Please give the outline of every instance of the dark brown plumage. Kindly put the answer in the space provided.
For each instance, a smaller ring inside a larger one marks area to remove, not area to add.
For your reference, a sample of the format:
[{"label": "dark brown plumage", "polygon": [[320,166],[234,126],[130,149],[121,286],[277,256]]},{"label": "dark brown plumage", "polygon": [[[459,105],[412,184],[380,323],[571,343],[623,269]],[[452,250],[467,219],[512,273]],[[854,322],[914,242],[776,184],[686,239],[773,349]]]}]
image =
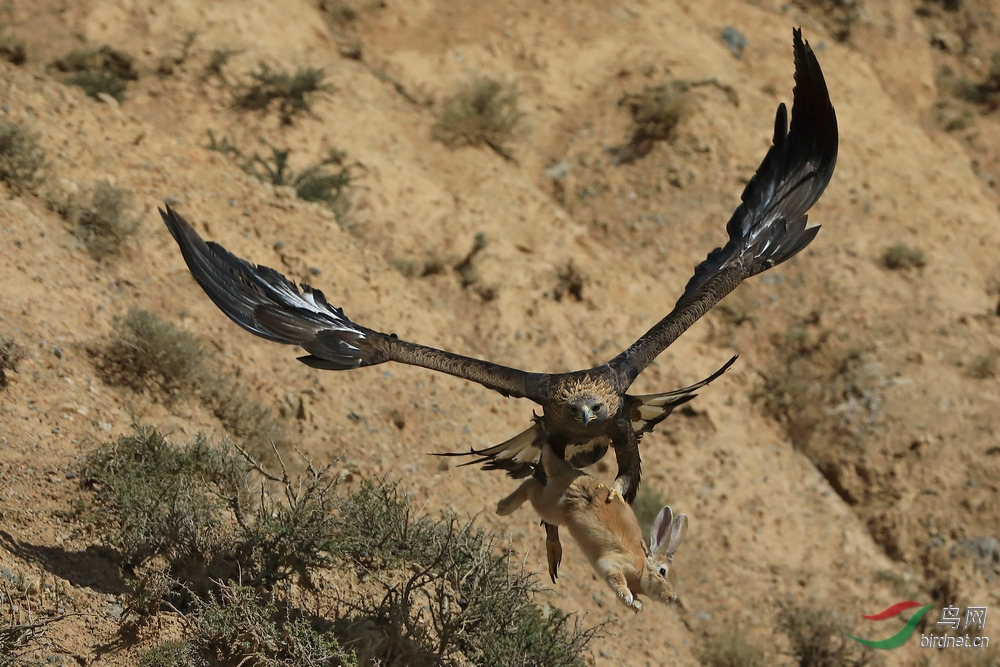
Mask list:
[{"label": "dark brown plumage", "polygon": [[[486,469],[501,469],[516,477],[544,474],[538,463],[542,445],[548,443],[554,451],[577,467],[593,463],[614,447],[618,466],[615,489],[632,503],[640,481],[639,439],[680,405],[695,397],[693,392],[716,378],[735,361],[735,357],[710,377],[694,385],[660,394],[633,397],[626,392],[636,378],[674,340],[742,281],[792,257],[812,241],[820,227],[806,227],[807,212],[823,192],[832,177],[838,150],[837,120],[819,64],[798,30],[794,30],[795,84],[790,128],[784,103],[777,108],[772,146],[742,193],[742,200],[727,225],[729,242],[709,255],[697,268],[673,310],[624,351],[599,367],[569,373],[547,374],[526,372],[405,341],[351,322],[341,309],[329,304],[322,292],[302,284],[301,289],[273,269],[251,264],[214,243],[204,241],[183,218],[168,207],[160,212],[196,280],[221,310],[244,329],[271,341],[301,346],[308,354],[299,360],[318,369],[345,370],[392,361],[420,366],[470,380],[507,396],[528,398],[543,408],[529,429],[492,448],[455,455],[472,455]],[[550,572],[555,575],[557,535],[550,526]]]}]

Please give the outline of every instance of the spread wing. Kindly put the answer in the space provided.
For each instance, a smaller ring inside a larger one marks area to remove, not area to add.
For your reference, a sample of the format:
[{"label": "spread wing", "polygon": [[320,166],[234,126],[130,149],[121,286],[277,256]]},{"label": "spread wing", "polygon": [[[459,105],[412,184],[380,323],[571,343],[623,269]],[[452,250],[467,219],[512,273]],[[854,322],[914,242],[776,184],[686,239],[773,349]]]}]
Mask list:
[{"label": "spread wing", "polygon": [[818,232],[820,226],[806,227],[807,212],[823,193],[833,174],[838,152],[838,125],[822,72],[811,47],[801,39],[801,30],[794,29],[795,84],[790,129],[784,104],[780,105],[776,113],[773,144],[742,194],[742,202],[727,224],[729,240],[724,247],[715,250],[698,266],[673,310],[628,348],[609,363],[624,387],[628,387],[649,363],[713,306],[747,278],[789,259],[809,244]]},{"label": "spread wing", "polygon": [[345,370],[394,361],[431,369],[476,382],[507,396],[534,398],[539,380],[543,376],[400,340],[393,334],[385,334],[359,325],[350,320],[342,309],[329,304],[321,291],[303,284],[300,288],[277,271],[245,261],[214,242],[205,242],[184,218],[167,206],[160,214],[178,245],[193,277],[217,306],[232,320],[251,333],[274,342],[297,345],[310,354],[298,359],[316,369]]}]

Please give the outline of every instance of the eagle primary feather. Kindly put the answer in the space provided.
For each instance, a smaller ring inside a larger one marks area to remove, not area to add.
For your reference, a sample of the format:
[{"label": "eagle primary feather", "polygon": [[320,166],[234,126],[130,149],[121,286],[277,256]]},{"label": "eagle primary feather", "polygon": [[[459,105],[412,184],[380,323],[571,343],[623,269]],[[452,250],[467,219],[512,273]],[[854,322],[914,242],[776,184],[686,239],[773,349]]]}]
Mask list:
[{"label": "eagle primary feather", "polygon": [[[795,82],[790,124],[784,103],[777,108],[772,145],[743,191],[741,200],[726,227],[730,239],[698,265],[673,309],[629,347],[604,365],[579,371],[553,374],[532,373],[413,343],[359,325],[326,300],[322,292],[303,284],[300,288],[275,270],[245,261],[215,243],[206,243],[182,217],[169,207],[160,212],[196,281],[227,316],[249,332],[275,342],[297,345],[309,353],[299,360],[318,369],[345,370],[393,361],[424,367],[479,383],[506,396],[529,398],[542,407],[530,428],[498,446],[454,455],[472,455],[486,469],[505,469],[511,476],[545,475],[538,461],[544,444],[577,467],[593,463],[613,447],[619,468],[614,488],[631,503],[640,481],[639,439],[678,406],[695,397],[693,392],[728,370],[735,357],[710,377],[686,388],[637,397],[626,393],[638,375],[672,342],[743,280],[791,258],[811,242],[820,227],[807,227],[807,211],[819,199],[833,175],[838,149],[837,120],[820,66],[798,29],[793,31]],[[557,534],[554,526],[547,526],[551,574],[555,576]]]}]

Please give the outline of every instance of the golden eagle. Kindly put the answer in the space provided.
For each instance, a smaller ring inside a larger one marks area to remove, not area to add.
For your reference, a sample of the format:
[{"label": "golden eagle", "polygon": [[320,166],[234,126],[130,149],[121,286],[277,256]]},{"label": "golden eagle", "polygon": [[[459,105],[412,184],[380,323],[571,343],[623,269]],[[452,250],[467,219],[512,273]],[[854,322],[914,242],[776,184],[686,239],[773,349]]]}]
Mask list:
[{"label": "golden eagle", "polygon": [[[807,211],[818,200],[832,177],[838,152],[838,125],[824,78],[813,51],[797,28],[793,32],[795,79],[790,127],[784,103],[777,108],[772,145],[742,194],[742,201],[727,224],[729,240],[698,265],[673,310],[625,350],[599,367],[564,373],[532,373],[406,341],[354,323],[320,291],[304,284],[299,287],[273,269],[248,263],[217,244],[204,241],[181,216],[168,206],[159,212],[178,245],[195,280],[226,315],[247,331],[274,342],[298,345],[309,354],[298,359],[315,369],[346,370],[393,361],[427,368],[476,382],[505,396],[528,398],[542,407],[529,429],[496,446],[468,452],[487,469],[501,469],[516,477],[545,474],[538,462],[544,444],[577,467],[598,461],[611,446],[615,451],[618,469],[613,489],[631,504],[640,482],[639,439],[681,404],[695,397],[693,392],[719,376],[735,361],[735,357],[709,378],[692,386],[652,395],[631,395],[626,393],[639,374],[682,333],[741,282],[794,256],[814,239],[820,226],[807,227]],[[550,573],[554,577],[560,551],[555,527],[547,525]]]}]

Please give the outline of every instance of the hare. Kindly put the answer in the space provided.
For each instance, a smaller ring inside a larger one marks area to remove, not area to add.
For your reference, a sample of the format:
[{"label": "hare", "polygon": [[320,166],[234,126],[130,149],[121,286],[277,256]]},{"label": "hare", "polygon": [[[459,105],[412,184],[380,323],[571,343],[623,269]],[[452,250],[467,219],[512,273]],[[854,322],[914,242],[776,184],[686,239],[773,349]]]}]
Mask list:
[{"label": "hare", "polygon": [[600,577],[604,579],[625,605],[638,612],[643,608],[636,595],[643,594],[665,603],[676,600],[676,575],[672,565],[673,557],[687,530],[687,515],[674,515],[670,507],[663,507],[652,524],[650,549],[646,549],[634,511],[618,494],[595,478],[575,468],[560,458],[546,444],[540,457],[548,480],[545,484],[534,478],[526,480],[511,494],[497,503],[497,515],[510,515],[529,499],[542,520],[553,525],[566,526]]}]

